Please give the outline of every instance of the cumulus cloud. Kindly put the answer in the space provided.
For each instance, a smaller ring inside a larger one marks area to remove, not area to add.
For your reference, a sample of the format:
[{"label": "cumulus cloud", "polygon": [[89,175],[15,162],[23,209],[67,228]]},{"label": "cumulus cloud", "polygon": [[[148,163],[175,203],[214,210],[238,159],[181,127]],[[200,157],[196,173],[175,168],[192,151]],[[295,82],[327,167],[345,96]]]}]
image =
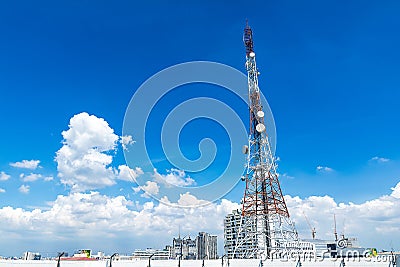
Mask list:
[{"label": "cumulus cloud", "polygon": [[208,201],[206,201],[198,199],[194,196],[188,192],[184,194],[180,194],[180,197],[177,203],[179,203],[177,204],[184,207],[195,206],[202,206],[211,203]]},{"label": "cumulus cloud", "polygon": [[400,200],[400,182],[393,188],[391,188],[392,191],[391,196],[397,198],[399,198]]},{"label": "cumulus cloud", "polygon": [[154,169],[154,172],[153,177],[156,182],[161,183],[168,187],[169,186],[173,185],[178,186],[187,186],[196,185],[196,184],[195,180],[190,177],[186,176],[186,174],[183,170],[173,169],[167,171],[167,174],[162,174],[158,173],[157,169]]},{"label": "cumulus cloud", "polygon": [[376,156],[372,158],[371,157],[370,161],[380,163],[384,163],[390,161],[390,159]]},{"label": "cumulus cloud", "polygon": [[7,191],[5,189],[1,188],[0,189],[0,193],[5,193]]},{"label": "cumulus cloud", "polygon": [[334,170],[332,168],[325,166],[317,166],[316,169],[318,172],[333,172]]},{"label": "cumulus cloud", "polygon": [[43,180],[47,182],[47,181],[51,181],[54,180],[53,176],[46,176],[48,177],[44,177]]},{"label": "cumulus cloud", "polygon": [[134,144],[135,142],[132,137],[131,135],[127,135],[125,136],[121,136],[120,141],[121,144],[123,149],[126,150],[128,150],[128,146]]},{"label": "cumulus cloud", "polygon": [[30,173],[32,174],[26,175],[22,173],[21,175],[20,173],[20,177],[23,182],[33,182],[43,177],[42,176],[41,174]]},{"label": "cumulus cloud", "polygon": [[30,186],[28,185],[21,185],[18,190],[19,190],[19,192],[26,194],[28,194],[30,190]]},{"label": "cumulus cloud", "polygon": [[31,173],[27,175],[23,173],[18,177],[24,182],[34,182],[41,179],[46,182],[51,181],[53,180],[53,176],[48,176],[44,177],[43,175],[34,173]]},{"label": "cumulus cloud", "polygon": [[7,174],[3,171],[1,171],[0,174],[0,181],[4,181],[8,180],[11,176]]},{"label": "cumulus cloud", "polygon": [[145,191],[144,192],[141,196],[146,198],[150,198],[150,196],[154,195],[158,195],[160,187],[159,186],[156,182],[151,181],[147,181],[145,185],[140,187],[133,187],[134,192],[137,193],[141,191]]},{"label": "cumulus cloud", "polygon": [[[379,246],[384,247],[389,244],[380,243],[380,240],[390,240],[393,238],[400,238],[399,229],[400,231],[400,198],[393,197],[393,192],[391,196],[384,196],[360,204],[348,203],[337,203],[331,196],[313,196],[303,199],[297,197],[285,196],[288,208],[292,218],[296,223],[297,229],[302,237],[311,238],[311,232],[305,220],[303,213],[304,212],[310,220],[312,227],[315,227],[317,232],[317,238],[326,239],[333,239],[334,222],[333,217],[336,213],[338,233],[353,237],[358,237],[361,245],[368,246]],[[399,230],[393,232],[385,231],[385,229],[390,229],[395,228]]]},{"label": "cumulus cloud", "polygon": [[112,154],[115,152],[119,138],[114,131],[104,119],[83,112],[72,117],[69,124],[69,129],[62,132],[63,140],[63,146],[57,151],[55,159],[57,163],[58,176],[63,184],[70,186],[73,192],[79,192],[107,187],[116,184],[115,179],[127,179],[127,172],[131,172],[135,176],[140,175],[140,170],[127,171],[126,167],[120,167],[120,172],[111,166],[113,159]]},{"label": "cumulus cloud", "polygon": [[131,182],[132,181],[134,181],[138,176],[143,174],[143,172],[141,168],[137,167],[134,169],[132,169],[126,165],[122,165],[118,166],[119,173],[118,175],[118,179]]},{"label": "cumulus cloud", "polygon": [[38,168],[40,163],[40,160],[23,160],[20,162],[10,163],[10,166],[18,168],[21,168],[34,170]]}]

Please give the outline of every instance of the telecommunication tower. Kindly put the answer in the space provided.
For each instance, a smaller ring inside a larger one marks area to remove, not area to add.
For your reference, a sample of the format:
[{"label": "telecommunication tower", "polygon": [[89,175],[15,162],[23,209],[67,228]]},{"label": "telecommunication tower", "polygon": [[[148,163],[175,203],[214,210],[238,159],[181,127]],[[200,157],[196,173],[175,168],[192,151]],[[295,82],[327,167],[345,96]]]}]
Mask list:
[{"label": "telecommunication tower", "polygon": [[246,165],[243,179],[246,183],[244,195],[242,200],[241,223],[237,231],[235,251],[235,257],[242,258],[269,258],[273,257],[275,253],[281,253],[288,250],[299,248],[298,235],[292,222],[279,184],[276,160],[271,149],[270,142],[266,127],[264,121],[264,114],[262,104],[260,98],[260,90],[258,84],[258,77],[259,73],[256,64],[256,60],[253,41],[252,30],[246,22],[243,39],[246,50],[246,68],[248,76],[249,109],[250,117],[250,123],[248,145],[243,147],[243,151],[246,155]]}]

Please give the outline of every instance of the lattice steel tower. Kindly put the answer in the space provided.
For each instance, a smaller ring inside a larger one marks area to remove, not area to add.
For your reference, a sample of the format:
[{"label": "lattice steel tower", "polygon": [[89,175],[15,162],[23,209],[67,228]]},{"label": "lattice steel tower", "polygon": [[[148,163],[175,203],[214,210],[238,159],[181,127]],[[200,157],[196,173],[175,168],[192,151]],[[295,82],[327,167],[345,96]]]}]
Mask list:
[{"label": "lattice steel tower", "polygon": [[298,236],[294,226],[289,216],[289,213],[279,184],[276,161],[271,150],[270,142],[264,120],[264,114],[260,97],[260,90],[258,84],[258,73],[253,45],[252,29],[246,24],[243,38],[246,50],[246,67],[248,75],[249,108],[250,118],[249,141],[243,151],[247,156],[245,175],[241,178],[246,181],[246,186],[242,202],[241,223],[237,231],[235,251],[234,254],[236,258],[270,258],[277,254],[289,249],[296,249],[299,247]]}]

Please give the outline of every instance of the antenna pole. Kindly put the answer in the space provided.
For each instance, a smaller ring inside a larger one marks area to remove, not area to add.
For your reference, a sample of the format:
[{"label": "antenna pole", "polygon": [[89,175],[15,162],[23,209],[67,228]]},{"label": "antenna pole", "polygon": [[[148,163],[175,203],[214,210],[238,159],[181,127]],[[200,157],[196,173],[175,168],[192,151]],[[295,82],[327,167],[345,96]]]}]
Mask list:
[{"label": "antenna pole", "polygon": [[334,214],[334,231],[335,241],[338,241],[338,237],[336,223],[336,216],[334,212],[333,216]]}]

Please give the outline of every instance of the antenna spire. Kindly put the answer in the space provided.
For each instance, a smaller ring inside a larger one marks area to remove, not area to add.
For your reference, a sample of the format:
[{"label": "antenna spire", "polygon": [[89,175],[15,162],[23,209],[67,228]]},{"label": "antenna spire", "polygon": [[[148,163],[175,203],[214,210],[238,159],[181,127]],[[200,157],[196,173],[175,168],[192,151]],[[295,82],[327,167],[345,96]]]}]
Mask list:
[{"label": "antenna spire", "polygon": [[248,22],[246,19],[246,26],[244,30],[243,40],[246,50],[246,55],[248,55],[252,52],[254,52],[253,45],[253,41],[252,30],[248,24]]}]

